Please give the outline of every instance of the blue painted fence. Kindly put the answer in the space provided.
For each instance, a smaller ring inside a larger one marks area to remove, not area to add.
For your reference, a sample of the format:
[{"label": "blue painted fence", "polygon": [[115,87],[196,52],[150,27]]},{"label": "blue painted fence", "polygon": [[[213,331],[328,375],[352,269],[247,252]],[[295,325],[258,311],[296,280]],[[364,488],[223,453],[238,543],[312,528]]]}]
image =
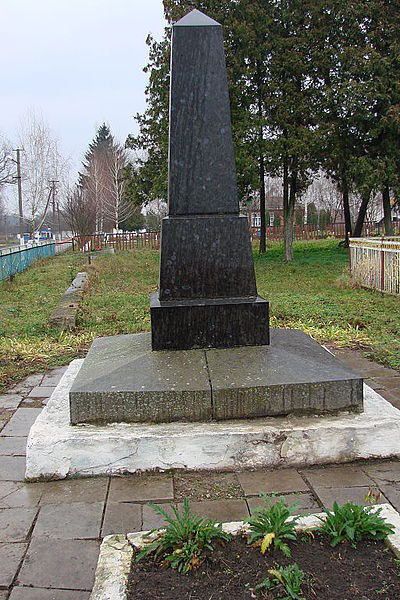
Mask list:
[{"label": "blue painted fence", "polygon": [[16,274],[23,271],[34,262],[40,258],[44,258],[55,255],[56,251],[56,246],[55,242],[40,242],[31,247],[15,248],[9,248],[0,250],[0,281],[8,279]]}]

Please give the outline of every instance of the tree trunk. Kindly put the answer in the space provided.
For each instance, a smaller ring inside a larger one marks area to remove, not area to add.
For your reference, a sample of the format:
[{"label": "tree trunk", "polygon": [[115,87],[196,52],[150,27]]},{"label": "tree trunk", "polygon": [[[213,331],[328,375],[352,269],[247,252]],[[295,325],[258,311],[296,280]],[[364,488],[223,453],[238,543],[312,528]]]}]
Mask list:
[{"label": "tree trunk", "polygon": [[391,212],[390,199],[390,192],[388,183],[386,183],[382,190],[382,197],[384,216],[384,228],[386,236],[393,236],[393,228]]},{"label": "tree trunk", "polygon": [[293,234],[294,212],[297,187],[297,169],[291,171],[290,182],[290,188],[286,204],[284,201],[284,248],[285,260],[289,262],[293,261]]},{"label": "tree trunk", "polygon": [[355,237],[361,237],[362,233],[362,230],[366,214],[367,209],[370,199],[371,192],[369,191],[363,195],[361,204],[359,210],[356,223],[354,228],[353,235]]},{"label": "tree trunk", "polygon": [[349,203],[349,193],[347,181],[346,176],[343,176],[342,181],[342,186],[343,206],[345,222],[345,247],[349,247],[349,238],[352,234],[352,230],[351,217]]},{"label": "tree trunk", "polygon": [[260,235],[259,254],[265,254],[266,250],[266,207],[265,203],[266,199],[265,184],[265,168],[264,159],[263,136],[263,126],[262,122],[263,116],[263,111],[260,79],[261,81],[260,68],[257,62],[258,88],[258,106],[259,128],[259,177],[260,209]]},{"label": "tree trunk", "polygon": [[259,171],[260,185],[260,238],[259,253],[263,255],[266,251],[266,221],[265,217],[266,213],[266,204],[265,181],[264,157],[260,152],[260,167]]}]

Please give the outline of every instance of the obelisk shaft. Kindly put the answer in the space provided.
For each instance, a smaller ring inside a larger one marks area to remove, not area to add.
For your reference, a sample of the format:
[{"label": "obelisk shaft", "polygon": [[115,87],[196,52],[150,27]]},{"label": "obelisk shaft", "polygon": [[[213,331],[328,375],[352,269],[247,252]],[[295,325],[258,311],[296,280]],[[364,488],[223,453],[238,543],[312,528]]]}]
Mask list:
[{"label": "obelisk shaft", "polygon": [[189,15],[173,26],[171,62],[169,161],[169,215],[218,214],[239,214],[238,200],[234,152],[232,137],[229,101],[221,25],[211,19],[205,21],[200,13]]}]

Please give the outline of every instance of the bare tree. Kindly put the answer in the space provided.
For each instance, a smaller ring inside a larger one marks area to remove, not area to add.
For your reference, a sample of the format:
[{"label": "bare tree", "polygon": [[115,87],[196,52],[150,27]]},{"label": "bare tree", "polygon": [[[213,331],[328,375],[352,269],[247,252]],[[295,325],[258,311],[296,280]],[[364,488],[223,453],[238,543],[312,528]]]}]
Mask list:
[{"label": "bare tree", "polygon": [[96,228],[96,206],[89,194],[82,186],[76,185],[73,189],[68,191],[66,194],[62,209],[62,213],[65,220],[72,231],[76,235],[87,235],[93,233]]},{"label": "bare tree", "polygon": [[94,207],[95,211],[95,227],[96,231],[103,231],[104,227],[105,209],[106,200],[105,196],[108,185],[106,180],[109,178],[108,169],[108,161],[104,149],[95,149],[88,166],[88,171],[84,178],[84,189],[88,197],[88,199]]},{"label": "bare tree", "polygon": [[15,166],[13,159],[12,152],[12,147],[10,143],[0,134],[0,188],[6,184],[13,183],[15,176],[16,171]]},{"label": "bare tree", "polygon": [[106,192],[104,196],[105,201],[104,206],[105,215],[112,221],[116,230],[119,229],[120,223],[132,216],[135,206],[130,202],[126,201],[125,192],[126,192],[127,180],[125,176],[125,170],[129,164],[128,152],[119,143],[114,143],[107,156],[107,164],[105,178]]},{"label": "bare tree", "polygon": [[30,223],[32,238],[36,230],[40,229],[46,217],[51,197],[51,190],[48,182],[59,177],[64,167],[64,163],[59,152],[57,140],[44,120],[31,109],[21,122],[19,129],[19,144],[23,148],[22,171],[22,177],[23,193],[26,217]]}]

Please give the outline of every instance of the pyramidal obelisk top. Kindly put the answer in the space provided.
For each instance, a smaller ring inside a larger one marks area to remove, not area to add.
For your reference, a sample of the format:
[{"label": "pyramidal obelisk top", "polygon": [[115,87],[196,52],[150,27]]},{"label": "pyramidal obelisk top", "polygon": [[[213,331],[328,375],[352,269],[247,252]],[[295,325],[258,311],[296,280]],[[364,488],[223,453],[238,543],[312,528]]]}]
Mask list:
[{"label": "pyramidal obelisk top", "polygon": [[170,216],[202,214],[239,214],[239,209],[228,91],[222,29],[219,23],[197,10],[193,10],[173,25],[171,61],[168,203]]},{"label": "pyramidal obelisk top", "polygon": [[179,26],[216,26],[221,27],[220,23],[219,23],[197,9],[193,9],[193,10],[178,21],[174,25],[174,27]]}]

